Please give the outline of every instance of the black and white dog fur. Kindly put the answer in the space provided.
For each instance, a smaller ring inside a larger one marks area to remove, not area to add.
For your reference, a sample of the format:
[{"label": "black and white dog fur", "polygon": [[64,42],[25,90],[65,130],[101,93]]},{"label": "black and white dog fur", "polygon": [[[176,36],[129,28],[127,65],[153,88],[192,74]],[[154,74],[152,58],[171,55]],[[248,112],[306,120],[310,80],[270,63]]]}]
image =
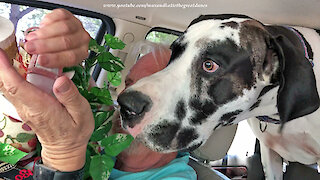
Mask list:
[{"label": "black and white dog fur", "polygon": [[[153,75],[142,79],[122,93],[118,99],[121,108],[122,126],[151,149],[163,152],[170,152],[180,150],[191,150],[198,147],[205,142],[213,131],[222,126],[226,126],[250,118],[249,123],[263,146],[262,151],[262,157],[267,179],[282,179],[282,164],[274,151],[286,160],[309,164],[320,162],[320,124],[319,95],[316,88],[320,88],[320,40],[319,33],[312,29],[295,27],[296,31],[283,26],[267,26],[247,16],[226,14],[224,15],[205,15],[193,20],[185,32],[172,45],[172,55],[168,67]],[[267,116],[280,120],[280,124],[269,124],[263,133],[260,129],[260,121],[254,117]],[[314,59],[314,68],[305,56],[305,48],[307,48],[310,59]],[[304,46],[296,32],[306,41]],[[279,166],[274,166],[273,162],[278,162]]]}]

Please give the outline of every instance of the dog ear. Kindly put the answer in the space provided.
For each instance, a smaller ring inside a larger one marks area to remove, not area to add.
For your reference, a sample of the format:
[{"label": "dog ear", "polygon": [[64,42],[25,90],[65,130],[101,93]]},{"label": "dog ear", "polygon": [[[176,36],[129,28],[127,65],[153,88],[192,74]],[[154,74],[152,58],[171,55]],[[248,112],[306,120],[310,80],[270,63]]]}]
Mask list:
[{"label": "dog ear", "polygon": [[278,73],[279,73],[279,87],[277,99],[277,106],[280,118],[282,125],[288,121],[292,120],[311,113],[318,109],[320,104],[319,95],[317,91],[315,76],[313,70],[313,68],[311,64],[301,51],[297,50],[293,44],[284,36],[280,36],[272,38],[271,42],[278,56],[280,68]]}]

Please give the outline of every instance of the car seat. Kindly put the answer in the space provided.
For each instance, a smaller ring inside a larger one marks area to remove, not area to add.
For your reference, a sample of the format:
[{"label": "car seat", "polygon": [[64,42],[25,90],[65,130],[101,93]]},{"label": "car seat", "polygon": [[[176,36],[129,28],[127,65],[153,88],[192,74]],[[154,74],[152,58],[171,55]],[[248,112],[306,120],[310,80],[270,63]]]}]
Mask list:
[{"label": "car seat", "polygon": [[222,127],[213,132],[204,145],[191,152],[191,156],[189,164],[196,172],[199,180],[228,180],[229,178],[218,171],[211,168],[208,163],[211,161],[222,159],[226,156],[229,149],[234,138],[237,129],[237,125],[232,125],[230,126]]}]

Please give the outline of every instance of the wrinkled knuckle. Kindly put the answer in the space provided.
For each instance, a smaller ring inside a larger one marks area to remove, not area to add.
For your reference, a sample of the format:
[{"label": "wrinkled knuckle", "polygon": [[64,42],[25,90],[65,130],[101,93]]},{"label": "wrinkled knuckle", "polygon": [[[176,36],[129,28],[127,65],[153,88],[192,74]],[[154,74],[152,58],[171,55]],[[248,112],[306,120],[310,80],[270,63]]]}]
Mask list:
[{"label": "wrinkled knuckle", "polygon": [[18,88],[16,87],[8,87],[7,90],[8,93],[12,96],[16,95],[18,91]]},{"label": "wrinkled knuckle", "polygon": [[63,18],[67,18],[69,15],[68,11],[64,9],[60,8],[59,9],[55,9],[54,12],[56,13],[60,15],[58,16],[61,16]]},{"label": "wrinkled knuckle", "polygon": [[65,101],[66,104],[70,104],[74,102],[78,102],[77,101],[79,97],[79,94],[74,92],[73,92],[71,93],[70,93],[66,96],[64,101]]},{"label": "wrinkled knuckle", "polygon": [[63,38],[62,36],[62,41],[65,48],[66,49],[71,49],[72,47],[72,39],[71,41],[70,37],[64,36]]},{"label": "wrinkled knuckle", "polygon": [[71,65],[73,65],[77,64],[77,58],[76,54],[72,51],[73,52],[69,52],[68,55],[68,60]]},{"label": "wrinkled knuckle", "polygon": [[33,123],[37,129],[39,129],[43,130],[48,129],[48,123],[45,121],[41,119],[37,119],[39,120],[33,122]]},{"label": "wrinkled knuckle", "polygon": [[72,30],[70,26],[66,23],[61,23],[61,24],[60,28],[62,32],[67,33],[71,31]]},{"label": "wrinkled knuckle", "polygon": [[47,52],[50,48],[50,46],[46,43],[42,41],[44,40],[36,40],[36,43],[34,43],[35,46],[37,51],[41,53]]},{"label": "wrinkled knuckle", "polygon": [[81,21],[76,17],[74,15],[74,22],[76,23],[77,27],[83,27],[83,25]]},{"label": "wrinkled knuckle", "polygon": [[19,111],[19,115],[23,120],[25,122],[31,122],[35,124],[39,124],[39,123],[43,122],[44,116],[42,115],[44,114],[39,111],[33,112],[35,111],[30,111],[30,109],[29,108],[25,108],[21,107],[23,108]]}]

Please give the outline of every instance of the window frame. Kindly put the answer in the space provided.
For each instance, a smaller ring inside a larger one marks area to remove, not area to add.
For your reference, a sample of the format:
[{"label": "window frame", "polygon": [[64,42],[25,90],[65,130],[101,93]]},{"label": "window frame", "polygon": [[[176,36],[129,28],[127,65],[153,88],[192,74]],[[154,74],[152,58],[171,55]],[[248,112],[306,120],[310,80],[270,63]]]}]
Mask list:
[{"label": "window frame", "polygon": [[[38,1],[34,0],[27,0],[29,1],[23,0],[0,0],[0,2],[2,2],[10,4],[15,4],[20,5],[29,6],[51,10],[58,8],[62,8],[67,10],[74,14],[88,17],[100,19],[102,23],[99,29],[95,38],[98,43],[101,44],[103,40],[105,33],[111,34],[114,35],[116,30],[114,21],[108,16],[95,12],[78,8],[62,5],[49,2]],[[101,67],[97,64],[97,65],[94,69],[92,76],[95,81],[98,77],[101,71]],[[90,53],[89,57],[94,55]]]},{"label": "window frame", "polygon": [[175,35],[179,37],[180,36],[184,33],[176,30],[174,30],[162,27],[154,27],[150,29],[146,35],[145,38],[146,39],[149,34],[150,33],[154,31],[165,33]]}]

